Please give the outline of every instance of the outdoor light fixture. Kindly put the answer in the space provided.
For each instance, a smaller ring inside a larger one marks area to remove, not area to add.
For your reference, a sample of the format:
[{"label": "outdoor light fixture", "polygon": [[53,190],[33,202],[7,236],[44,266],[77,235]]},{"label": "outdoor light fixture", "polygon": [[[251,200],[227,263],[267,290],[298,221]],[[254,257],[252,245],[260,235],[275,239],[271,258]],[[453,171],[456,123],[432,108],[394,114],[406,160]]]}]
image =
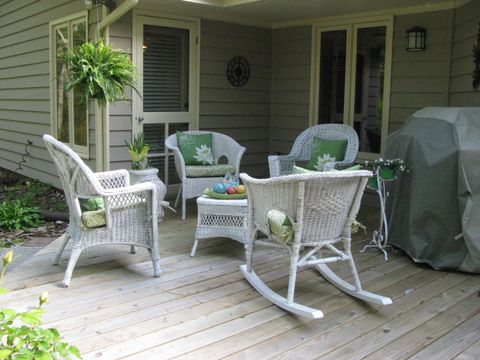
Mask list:
[{"label": "outdoor light fixture", "polygon": [[406,50],[409,51],[421,51],[425,50],[426,29],[418,27],[414,27],[406,31],[407,33],[407,46]]}]

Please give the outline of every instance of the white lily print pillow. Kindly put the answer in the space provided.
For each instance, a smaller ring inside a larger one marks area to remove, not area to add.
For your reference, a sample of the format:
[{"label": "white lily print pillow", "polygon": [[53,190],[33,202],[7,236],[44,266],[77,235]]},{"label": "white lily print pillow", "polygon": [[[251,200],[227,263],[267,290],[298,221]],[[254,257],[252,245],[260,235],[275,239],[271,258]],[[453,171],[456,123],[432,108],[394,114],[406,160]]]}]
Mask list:
[{"label": "white lily print pillow", "polygon": [[210,164],[209,165],[215,164],[214,163],[212,152],[212,149],[205,144],[203,144],[199,146],[201,147],[195,147],[196,153],[197,154],[193,157],[204,165]]},{"label": "white lily print pillow", "polygon": [[210,165],[215,164],[213,156],[213,149],[212,147],[213,137],[212,133],[193,134],[186,132],[179,132],[177,135],[177,139],[180,151],[184,159],[185,165]]},{"label": "white lily print pillow", "polygon": [[325,167],[326,164],[335,162],[335,157],[334,157],[327,153],[328,154],[323,154],[323,156],[318,156],[316,164],[314,166],[317,171],[320,171],[331,170],[328,166],[326,170]]}]

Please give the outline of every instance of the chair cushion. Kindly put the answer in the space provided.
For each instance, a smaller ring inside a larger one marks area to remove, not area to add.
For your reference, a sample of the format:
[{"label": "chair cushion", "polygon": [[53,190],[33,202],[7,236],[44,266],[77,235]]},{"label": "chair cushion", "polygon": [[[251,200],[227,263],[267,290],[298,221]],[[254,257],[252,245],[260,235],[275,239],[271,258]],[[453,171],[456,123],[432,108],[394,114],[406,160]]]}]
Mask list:
[{"label": "chair cushion", "polygon": [[97,210],[95,211],[86,211],[82,213],[81,218],[82,223],[84,227],[88,229],[93,228],[101,227],[106,225],[106,221],[105,212],[104,210]]},{"label": "chair cushion", "polygon": [[185,167],[186,175],[188,177],[210,177],[223,176],[229,173],[235,173],[235,167],[227,164],[220,164],[218,165],[197,165],[193,166],[193,165]]},{"label": "chair cushion", "polygon": [[[318,172],[315,170],[311,170],[296,166],[293,166],[292,170],[292,174],[296,174],[313,173]],[[342,171],[350,171],[361,170],[361,165],[357,165],[359,164],[343,169],[339,170]]]},{"label": "chair cushion", "polygon": [[185,165],[210,165],[214,164],[212,145],[213,135],[212,133],[202,134],[190,134],[183,132],[178,132],[176,133],[179,149],[184,159]]},{"label": "chair cushion", "polygon": [[310,170],[302,167],[296,166],[294,165],[292,169],[292,174],[298,174],[313,173],[318,172],[315,170]]},{"label": "chair cushion", "polygon": [[293,226],[289,218],[282,212],[278,210],[272,209],[267,212],[267,220],[270,230],[271,234],[277,239],[287,244],[292,244],[294,237],[294,233]]},{"label": "chair cushion", "polygon": [[312,151],[310,159],[306,167],[311,170],[324,171],[325,164],[337,161],[343,161],[348,142],[346,139],[338,140],[331,140],[321,139],[317,137],[314,137],[312,147]]},{"label": "chair cushion", "polygon": [[91,211],[102,210],[105,208],[104,203],[104,201],[102,197],[95,197],[97,198],[83,199],[79,199],[81,209],[84,211]]}]

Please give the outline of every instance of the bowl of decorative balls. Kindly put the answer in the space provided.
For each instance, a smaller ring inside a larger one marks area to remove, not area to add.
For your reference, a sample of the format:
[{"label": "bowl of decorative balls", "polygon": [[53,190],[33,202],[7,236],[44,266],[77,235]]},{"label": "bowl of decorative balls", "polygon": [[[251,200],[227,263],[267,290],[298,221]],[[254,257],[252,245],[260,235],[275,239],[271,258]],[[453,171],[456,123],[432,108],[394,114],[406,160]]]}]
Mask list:
[{"label": "bowl of decorative balls", "polygon": [[244,185],[238,184],[231,184],[223,182],[215,183],[211,189],[209,188],[205,189],[204,194],[210,197],[218,199],[243,199],[247,198],[246,190]]}]

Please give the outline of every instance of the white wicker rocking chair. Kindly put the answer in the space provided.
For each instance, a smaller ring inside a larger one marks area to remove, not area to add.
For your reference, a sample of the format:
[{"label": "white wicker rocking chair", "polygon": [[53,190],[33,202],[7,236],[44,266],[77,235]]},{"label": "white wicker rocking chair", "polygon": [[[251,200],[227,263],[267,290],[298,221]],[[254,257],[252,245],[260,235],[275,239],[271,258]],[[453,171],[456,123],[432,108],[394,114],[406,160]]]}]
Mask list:
[{"label": "white wicker rocking chair", "polygon": [[309,160],[312,152],[312,147],[314,136],[326,140],[347,140],[347,146],[343,160],[334,163],[334,168],[342,168],[346,167],[354,162],[358,152],[359,144],[358,135],[352,127],[341,124],[319,124],[311,127],[305,130],[296,138],[289,155],[271,155],[268,157],[270,176],[273,177],[284,175],[288,175],[292,173],[292,169],[296,162],[304,162]]},{"label": "white wicker rocking chair", "polygon": [[[365,186],[371,171],[333,171],[283,176],[267,179],[255,179],[243,173],[239,176],[246,186],[248,195],[248,217],[249,235],[247,245],[247,263],[240,267],[244,276],[258,292],[278,306],[293,313],[315,319],[324,317],[322,311],[296,303],[294,297],[297,268],[310,266],[315,268],[329,281],[343,291],[362,300],[384,305],[391,304],[391,299],[362,290],[360,282],[350,248],[351,240],[351,226],[357,215]],[[257,244],[290,250],[290,267],[287,297],[283,297],[269,288],[256,274],[252,268],[252,255]],[[273,209],[280,211],[288,217],[293,227],[293,239],[289,244],[272,233],[266,214]],[[328,262],[347,261],[352,273],[354,284],[350,284],[339,277],[327,266]],[[338,249],[333,245],[338,242],[342,242],[343,250]],[[260,232],[267,237],[257,239]]]},{"label": "white wicker rocking chair", "polygon": [[[158,240],[157,187],[152,183],[142,183],[130,185],[128,170],[120,170],[94,173],[73,150],[49,135],[44,135],[43,140],[57,167],[64,190],[69,210],[69,225],[65,233],[61,238],[60,247],[54,257],[53,264],[57,265],[62,254],[69,240],[73,239],[73,247],[63,281],[63,287],[69,286],[73,270],[82,251],[88,247],[104,244],[122,244],[131,246],[131,252],[135,253],[135,247],[139,246],[147,248],[151,255],[155,277],[160,276],[160,261]],[[84,219],[86,212],[82,210],[80,205],[81,199],[99,199],[103,199],[104,209],[99,211],[105,221],[103,225],[91,228],[85,226]]]},{"label": "white wicker rocking chair", "polygon": [[[165,140],[165,144],[168,149],[173,151],[176,169],[179,177],[181,181],[181,185],[175,203],[176,208],[181,196],[182,204],[182,221],[186,216],[186,200],[192,198],[201,196],[206,188],[212,187],[215,183],[219,182],[223,179],[223,175],[214,177],[187,177],[186,165],[182,155],[179,149],[176,134],[172,134]],[[218,164],[220,158],[226,157],[228,164],[232,166],[235,170],[233,175],[239,176],[240,162],[246,148],[237,143],[233,138],[221,133],[208,131],[187,131],[187,133],[194,135],[212,133],[212,153],[215,164]]]}]

